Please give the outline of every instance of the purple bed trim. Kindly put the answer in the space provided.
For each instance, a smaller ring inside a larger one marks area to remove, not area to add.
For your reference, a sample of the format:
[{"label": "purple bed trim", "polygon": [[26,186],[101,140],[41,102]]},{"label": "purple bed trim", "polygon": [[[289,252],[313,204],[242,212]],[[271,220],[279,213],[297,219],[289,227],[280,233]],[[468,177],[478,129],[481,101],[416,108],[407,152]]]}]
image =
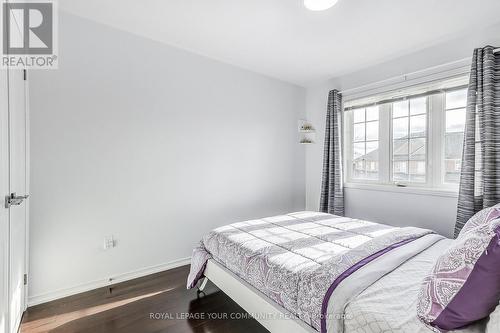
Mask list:
[{"label": "purple bed trim", "polygon": [[327,315],[328,303],[334,291],[341,282],[355,272],[377,258],[387,253],[392,250],[402,246],[422,237],[422,236],[407,239],[391,245],[390,246],[375,253],[358,262],[345,271],[337,277],[328,289],[323,300],[321,311],[321,333],[327,333],[326,322]]}]

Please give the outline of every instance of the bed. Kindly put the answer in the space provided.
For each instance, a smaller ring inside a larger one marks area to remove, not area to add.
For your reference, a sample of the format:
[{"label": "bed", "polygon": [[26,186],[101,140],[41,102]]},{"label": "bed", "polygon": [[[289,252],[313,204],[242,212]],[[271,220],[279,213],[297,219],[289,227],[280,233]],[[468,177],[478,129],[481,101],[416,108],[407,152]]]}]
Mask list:
[{"label": "bed", "polygon": [[[199,287],[205,277],[209,279],[239,304],[271,332],[300,332],[363,333],[394,332],[423,333],[432,331],[418,320],[416,313],[417,295],[423,278],[430,270],[436,258],[448,244],[449,240],[429,230],[411,227],[402,228],[315,212],[298,212],[289,214],[236,223],[215,229],[205,236],[198,247],[193,252],[191,271],[187,283],[188,288]],[[484,332],[484,323],[479,323],[459,331],[466,333]]]}]

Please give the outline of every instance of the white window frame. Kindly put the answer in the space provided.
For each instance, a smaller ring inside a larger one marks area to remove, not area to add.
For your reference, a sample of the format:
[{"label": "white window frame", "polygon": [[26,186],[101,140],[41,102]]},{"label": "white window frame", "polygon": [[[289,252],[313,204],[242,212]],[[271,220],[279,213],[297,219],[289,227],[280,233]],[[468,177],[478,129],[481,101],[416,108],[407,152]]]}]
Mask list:
[{"label": "white window frame", "polygon": [[[432,177],[429,172],[429,160],[430,160],[429,156],[433,156],[429,153],[433,150],[430,147],[430,139],[432,136],[430,132],[431,128],[430,111],[430,96],[426,96],[426,105],[427,109],[425,114],[426,118],[426,178],[425,182],[413,182],[395,181],[392,179],[393,171],[393,146],[394,140],[392,136],[393,130],[393,116],[392,103],[388,105],[390,110],[389,121],[389,125],[390,127],[388,132],[389,138],[389,143],[390,149],[389,154],[390,158],[389,163],[389,177],[387,183],[392,185],[408,187],[408,186],[421,187],[432,187]],[[408,126],[408,135],[412,134],[411,133],[410,123]],[[408,120],[409,122],[411,119],[411,112],[409,109]],[[408,161],[408,165],[407,167],[409,173],[409,160]],[[409,145],[410,139],[409,137],[408,142]],[[407,148],[410,149],[410,144]]]},{"label": "white window frame", "polygon": [[[357,179],[352,178],[352,159],[353,135],[352,131],[353,119],[352,112],[344,112],[344,143],[343,147],[344,153],[345,187],[364,189],[425,194],[456,197],[458,192],[458,184],[444,183],[444,153],[446,122],[445,91],[427,96],[427,108],[426,179],[426,183],[398,182],[392,181],[392,151],[393,147],[392,130],[392,103],[379,104],[379,180]],[[356,101],[352,102],[350,109],[356,108]],[[446,90],[451,90],[457,87],[449,86]],[[408,96],[413,95],[409,91]]]}]

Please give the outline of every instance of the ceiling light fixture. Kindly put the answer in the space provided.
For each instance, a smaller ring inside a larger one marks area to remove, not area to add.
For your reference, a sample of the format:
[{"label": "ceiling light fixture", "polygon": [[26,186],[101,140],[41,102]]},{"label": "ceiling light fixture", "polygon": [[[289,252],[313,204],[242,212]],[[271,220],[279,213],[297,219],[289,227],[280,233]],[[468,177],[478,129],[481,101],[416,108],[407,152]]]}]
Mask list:
[{"label": "ceiling light fixture", "polygon": [[338,1],[339,0],[304,0],[304,6],[308,9],[312,11],[322,11],[330,8],[334,6]]}]

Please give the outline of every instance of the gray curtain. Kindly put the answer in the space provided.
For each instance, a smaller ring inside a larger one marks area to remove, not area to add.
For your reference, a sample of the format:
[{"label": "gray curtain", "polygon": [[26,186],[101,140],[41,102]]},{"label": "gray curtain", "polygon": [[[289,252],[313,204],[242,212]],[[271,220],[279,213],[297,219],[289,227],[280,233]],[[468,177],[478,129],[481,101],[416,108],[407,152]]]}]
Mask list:
[{"label": "gray curtain", "polygon": [[487,47],[474,50],[467,101],[465,136],[463,153],[455,235],[457,237],[464,224],[477,212],[484,208],[490,207],[500,202],[500,53],[494,54],[494,47],[488,46]]},{"label": "gray curtain", "polygon": [[342,95],[336,90],[329,91],[327,110],[324,148],[323,167],[321,192],[320,203],[320,211],[337,215],[344,216],[343,172],[342,167],[343,166],[342,151],[342,128],[343,118]]}]

